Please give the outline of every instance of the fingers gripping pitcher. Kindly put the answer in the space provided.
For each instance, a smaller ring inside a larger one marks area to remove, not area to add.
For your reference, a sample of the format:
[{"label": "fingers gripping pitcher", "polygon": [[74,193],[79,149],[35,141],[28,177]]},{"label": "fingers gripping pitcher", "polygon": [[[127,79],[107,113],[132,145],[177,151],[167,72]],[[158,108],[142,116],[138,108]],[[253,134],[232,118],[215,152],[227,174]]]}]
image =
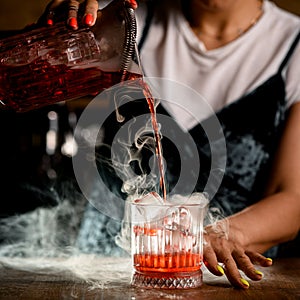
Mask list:
[{"label": "fingers gripping pitcher", "polygon": [[90,28],[83,28],[75,31],[67,28],[64,22],[55,25],[51,27],[44,27],[25,32],[0,40],[0,109],[12,109],[18,112],[22,112],[58,102],[70,100],[89,95],[96,95],[104,89],[122,81],[140,77],[139,67],[133,60],[135,52],[136,22],[133,8],[128,7],[123,0],[111,3],[102,9],[95,25]]}]

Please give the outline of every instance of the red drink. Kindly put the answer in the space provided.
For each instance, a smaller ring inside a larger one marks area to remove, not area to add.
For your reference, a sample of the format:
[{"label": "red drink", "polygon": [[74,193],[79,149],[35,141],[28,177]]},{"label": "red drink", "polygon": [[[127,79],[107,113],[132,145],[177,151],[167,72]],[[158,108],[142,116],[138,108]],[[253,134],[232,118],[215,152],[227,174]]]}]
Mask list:
[{"label": "red drink", "polygon": [[134,271],[132,278],[132,285],[147,288],[183,289],[200,287],[202,283],[202,273],[201,269],[203,258],[202,238],[203,224],[203,207],[197,204],[175,205],[165,202],[162,204],[151,204],[148,197],[144,198],[138,200],[131,205],[131,218],[132,222],[131,241],[132,260]]},{"label": "red drink", "polygon": [[200,269],[202,261],[201,257],[199,253],[193,253],[189,251],[182,251],[180,252],[160,254],[159,255],[151,254],[135,254],[133,260],[134,266],[137,271],[142,272],[160,272],[164,273],[185,272],[189,273],[192,272],[196,272]]}]

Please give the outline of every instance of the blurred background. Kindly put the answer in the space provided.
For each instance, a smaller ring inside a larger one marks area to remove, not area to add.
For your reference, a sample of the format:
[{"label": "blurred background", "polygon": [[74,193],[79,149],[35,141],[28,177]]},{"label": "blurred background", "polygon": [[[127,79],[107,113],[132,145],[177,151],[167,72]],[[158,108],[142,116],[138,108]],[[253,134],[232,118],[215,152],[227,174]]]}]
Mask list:
[{"label": "blurred background", "polygon": [[[41,14],[45,8],[47,3],[49,3],[49,0],[8,0],[10,1],[1,0],[0,7],[0,30],[13,29],[19,29],[30,23],[34,22]],[[300,0],[273,0],[277,5],[299,15],[300,15]]]},{"label": "blurred background", "polygon": [[46,6],[50,1],[46,0],[28,0],[24,1],[20,0],[12,0],[8,1],[4,0],[1,0],[0,5],[0,30],[17,29],[23,28],[23,27],[36,21],[37,19],[42,13]]}]

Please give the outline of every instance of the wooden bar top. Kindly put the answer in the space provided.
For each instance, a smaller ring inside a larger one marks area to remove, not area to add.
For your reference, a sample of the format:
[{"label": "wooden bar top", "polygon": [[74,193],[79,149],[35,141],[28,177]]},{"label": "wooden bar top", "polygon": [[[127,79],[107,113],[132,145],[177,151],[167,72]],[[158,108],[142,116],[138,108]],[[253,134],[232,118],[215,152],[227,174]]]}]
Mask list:
[{"label": "wooden bar top", "polygon": [[287,258],[274,260],[273,266],[266,268],[257,268],[264,273],[264,278],[258,282],[249,281],[251,287],[247,290],[239,290],[232,287],[224,276],[216,277],[204,270],[204,282],[201,288],[182,290],[146,289],[137,288],[130,286],[131,268],[130,259],[89,257],[85,258],[80,258],[71,258],[64,260],[44,259],[0,258],[0,299],[8,300],[12,299],[25,300],[44,299],[84,299],[135,300],[168,299],[184,300],[203,299],[223,300],[248,299],[268,299],[272,300],[283,299],[300,299],[300,258]]}]

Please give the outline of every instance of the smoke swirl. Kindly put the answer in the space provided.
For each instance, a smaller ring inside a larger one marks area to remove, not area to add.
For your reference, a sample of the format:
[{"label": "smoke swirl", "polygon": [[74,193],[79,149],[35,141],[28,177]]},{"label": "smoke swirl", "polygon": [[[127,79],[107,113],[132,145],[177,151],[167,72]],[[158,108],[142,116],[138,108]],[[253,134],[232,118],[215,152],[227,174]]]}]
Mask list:
[{"label": "smoke swirl", "polygon": [[[118,108],[128,103],[140,100],[142,87],[139,79],[116,85],[102,92],[92,100],[83,112],[78,121],[75,131],[75,135],[78,146],[78,154],[73,157],[73,166],[76,179],[83,194],[98,211],[116,220],[122,220],[124,208],[124,198],[117,193],[114,193],[100,174],[97,164],[99,157],[96,150],[99,145],[105,146],[102,137],[106,134],[103,130],[103,125],[113,115],[118,117],[120,125],[114,136],[110,148],[111,158],[109,167],[113,169],[122,183],[122,191],[130,197],[136,197],[145,191],[154,190],[158,179],[153,137],[148,134],[152,132],[150,111],[130,119],[123,117]],[[210,200],[217,191],[222,181],[226,160],[226,146],[222,128],[215,114],[204,98],[195,91],[184,85],[164,78],[144,78],[145,82],[149,85],[155,99],[164,106],[168,107],[172,105],[177,107],[195,124],[201,124],[209,142],[211,157],[210,172],[203,192],[207,192]],[[201,162],[197,146],[195,141],[188,131],[179,126],[171,116],[157,113],[157,119],[160,125],[161,137],[174,146],[180,158],[176,163],[180,165],[180,174],[175,184],[168,191],[169,195],[174,194],[192,194],[197,183],[198,177],[201,172]],[[132,166],[132,162],[140,163],[142,154],[139,150],[147,146],[152,151],[153,156],[149,158],[147,167],[150,171],[146,173],[136,173]],[[196,116],[183,105],[179,105],[180,97],[188,97],[188,101],[196,101],[201,105],[203,114]],[[209,122],[201,122],[209,116]],[[135,145],[135,151],[132,151],[132,145]]]}]

